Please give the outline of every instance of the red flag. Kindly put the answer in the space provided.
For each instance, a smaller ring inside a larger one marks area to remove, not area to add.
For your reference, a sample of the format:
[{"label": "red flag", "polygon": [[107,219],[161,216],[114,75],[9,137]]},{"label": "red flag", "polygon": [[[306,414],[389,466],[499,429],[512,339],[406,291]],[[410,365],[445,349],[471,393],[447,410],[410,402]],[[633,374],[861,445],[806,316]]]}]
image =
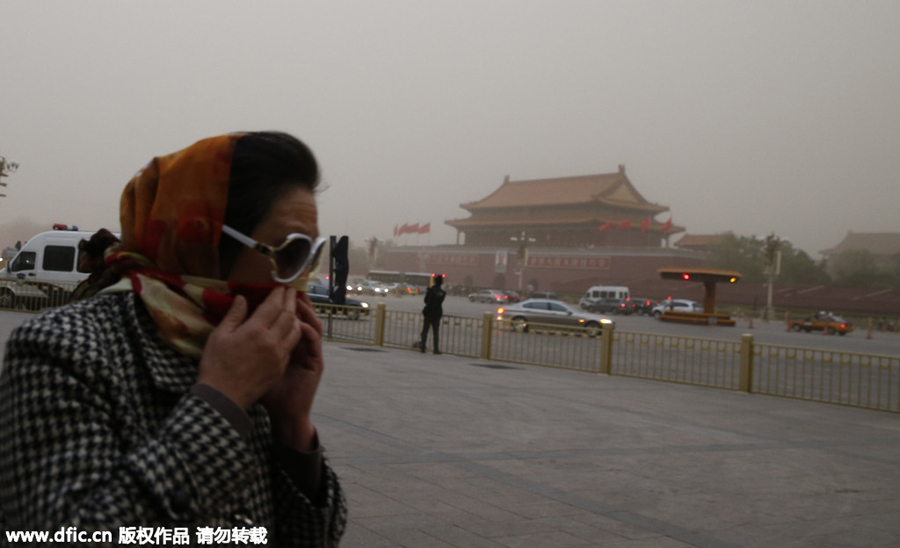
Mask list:
[{"label": "red flag", "polygon": [[642,233],[646,232],[647,229],[649,229],[651,222],[651,218],[649,215],[648,217],[644,219],[641,223],[641,231]]},{"label": "red flag", "polygon": [[420,224],[416,223],[415,224],[409,225],[408,230],[409,233],[418,233],[419,231],[419,225]]},{"label": "red flag", "polygon": [[625,219],[619,223],[616,227],[619,230],[627,230],[631,228],[631,223],[630,219]]},{"label": "red flag", "polygon": [[602,232],[603,231],[609,230],[613,228],[613,226],[612,222],[606,222],[606,223],[600,226],[598,230]]},{"label": "red flag", "polygon": [[395,224],[394,230],[393,233],[394,237],[400,236],[399,235],[399,229],[398,225]]},{"label": "red flag", "polygon": [[665,222],[662,227],[662,231],[663,233],[667,233],[671,230],[672,226],[672,218],[670,215],[670,219]]},{"label": "red flag", "polygon": [[400,228],[398,232],[398,235],[402,235],[409,232],[410,230],[410,226],[406,223],[404,223]]},{"label": "red flag", "polygon": [[423,234],[429,233],[430,231],[430,222],[420,226],[418,230],[418,233]]}]

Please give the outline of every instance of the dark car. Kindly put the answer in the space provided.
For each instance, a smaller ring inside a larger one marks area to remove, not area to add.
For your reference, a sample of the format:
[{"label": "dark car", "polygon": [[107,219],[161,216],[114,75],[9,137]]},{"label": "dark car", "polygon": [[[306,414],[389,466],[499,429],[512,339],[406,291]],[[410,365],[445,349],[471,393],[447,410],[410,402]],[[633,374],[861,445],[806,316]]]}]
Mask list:
[{"label": "dark car", "polygon": [[330,310],[335,314],[345,316],[351,319],[359,319],[360,317],[369,315],[369,307],[368,303],[351,298],[345,297],[345,306],[335,305],[329,296],[327,287],[314,284],[309,284],[307,292],[314,307],[317,314],[328,314]]},{"label": "dark car", "polygon": [[470,302],[479,302],[503,304],[508,303],[508,298],[502,291],[490,289],[486,289],[478,292],[469,294],[468,298]]},{"label": "dark car", "polygon": [[630,303],[626,299],[616,298],[604,298],[596,301],[588,306],[588,311],[596,313],[604,313],[626,315],[630,315],[633,311]]},{"label": "dark car", "polygon": [[519,302],[523,299],[518,292],[514,291],[507,290],[502,293],[508,298],[507,302],[511,304]]},{"label": "dark car", "polygon": [[650,315],[653,307],[656,303],[651,299],[640,297],[631,297],[629,301],[633,314],[646,315]]}]

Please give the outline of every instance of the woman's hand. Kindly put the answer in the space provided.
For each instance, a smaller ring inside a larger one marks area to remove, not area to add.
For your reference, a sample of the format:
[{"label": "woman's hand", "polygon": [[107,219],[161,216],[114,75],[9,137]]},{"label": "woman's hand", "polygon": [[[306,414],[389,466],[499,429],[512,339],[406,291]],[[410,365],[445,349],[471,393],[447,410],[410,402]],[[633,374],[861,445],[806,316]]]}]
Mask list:
[{"label": "woman's hand", "polygon": [[247,409],[275,386],[282,383],[292,353],[307,330],[307,326],[301,327],[301,320],[298,316],[296,290],[290,288],[280,287],[274,290],[249,318],[247,318],[247,301],[241,296],[237,296],[232,306],[219,325],[210,335],[201,357],[198,380],[217,389],[242,408]]},{"label": "woman's hand", "polygon": [[315,429],[310,418],[312,405],[323,371],[322,342],[322,324],[316,316],[308,294],[302,293],[296,304],[296,310],[301,326],[302,336],[292,353],[281,381],[272,386],[260,401],[268,410],[275,438],[299,451],[312,451],[316,444]]}]

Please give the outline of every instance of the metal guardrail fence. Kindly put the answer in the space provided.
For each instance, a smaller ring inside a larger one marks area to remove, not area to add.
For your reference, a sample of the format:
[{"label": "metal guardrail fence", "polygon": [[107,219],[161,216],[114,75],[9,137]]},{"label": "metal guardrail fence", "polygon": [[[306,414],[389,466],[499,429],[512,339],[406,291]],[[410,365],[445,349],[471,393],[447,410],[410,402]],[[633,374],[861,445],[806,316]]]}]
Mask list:
[{"label": "metal guardrail fence", "polygon": [[[516,332],[508,323],[497,322],[489,312],[481,318],[443,317],[441,332],[441,350],[446,353],[470,357],[672,382],[786,397],[894,412],[900,412],[900,357],[882,356],[791,347],[755,343],[752,335],[743,335],[741,341],[735,341],[604,329],[599,337],[590,337],[584,329],[550,325],[531,324],[529,333]],[[371,337],[353,337],[357,342],[417,350],[422,326],[421,314],[411,312],[387,311],[381,303],[376,310]]]},{"label": "metal guardrail fence", "polygon": [[603,341],[602,336],[590,336],[583,328],[534,323],[528,325],[528,332],[517,331],[509,322],[498,322],[487,316],[481,321],[488,322],[492,333],[489,356],[480,356],[489,359],[591,372],[601,372],[601,360]]},{"label": "metal guardrail fence", "polygon": [[846,352],[798,348],[766,344],[754,344],[753,349],[753,380],[752,391],[756,393],[896,412],[900,412],[900,357],[883,356]]},{"label": "metal guardrail fence", "polygon": [[31,281],[3,280],[0,284],[0,310],[14,310],[36,312],[63,305],[68,303],[72,292],[76,288],[77,283]]},{"label": "metal guardrail fence", "polygon": [[629,332],[615,332],[611,374],[736,390],[740,388],[741,342],[737,342],[679,336]]},{"label": "metal guardrail fence", "polygon": [[366,308],[326,304],[313,304],[316,313],[323,325],[323,334],[326,339],[339,340],[364,344],[373,344],[376,324],[371,310]]},{"label": "metal guardrail fence", "polygon": [[[446,316],[441,319],[440,336],[440,350],[445,353],[471,357],[479,357],[482,344],[481,339],[483,330],[481,320],[477,318],[470,318],[451,316]],[[395,311],[385,311],[383,346],[419,350],[423,321],[421,313]],[[432,345],[431,333],[427,344]]]},{"label": "metal guardrail fence", "polygon": [[[486,360],[495,360],[704,386],[900,413],[900,356],[884,356],[756,343],[751,335],[743,335],[741,341],[734,341],[621,331],[606,327],[598,337],[591,337],[583,328],[530,324],[528,333],[519,332],[487,313],[481,318],[443,317],[441,328],[441,350],[446,353]],[[390,311],[381,303],[373,311],[344,306],[316,304],[316,311],[323,324],[326,339],[371,345],[418,350],[423,322],[420,313]],[[0,309],[36,311],[66,303],[75,285],[54,288],[31,283],[34,287],[12,298],[0,296]]]}]

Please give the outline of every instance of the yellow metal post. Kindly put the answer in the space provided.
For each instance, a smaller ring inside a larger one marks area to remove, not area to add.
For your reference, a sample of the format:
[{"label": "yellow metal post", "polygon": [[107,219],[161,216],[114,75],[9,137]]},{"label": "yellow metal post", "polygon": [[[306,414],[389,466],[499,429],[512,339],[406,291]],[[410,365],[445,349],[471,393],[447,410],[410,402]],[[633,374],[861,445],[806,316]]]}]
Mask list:
[{"label": "yellow metal post", "polygon": [[603,326],[601,334],[601,353],[600,372],[607,375],[611,375],[612,350],[614,331],[614,324],[608,324]]},{"label": "yellow metal post", "polygon": [[493,322],[493,314],[489,312],[485,312],[482,321],[482,338],[481,359],[490,360],[491,358]]},{"label": "yellow metal post", "polygon": [[376,309],[375,322],[376,320],[375,329],[375,346],[384,346],[386,315],[386,307],[384,303],[378,303]]},{"label": "yellow metal post", "polygon": [[752,334],[743,334],[741,343],[740,364],[740,382],[739,391],[752,392],[753,376],[754,350],[753,346],[754,338]]}]

